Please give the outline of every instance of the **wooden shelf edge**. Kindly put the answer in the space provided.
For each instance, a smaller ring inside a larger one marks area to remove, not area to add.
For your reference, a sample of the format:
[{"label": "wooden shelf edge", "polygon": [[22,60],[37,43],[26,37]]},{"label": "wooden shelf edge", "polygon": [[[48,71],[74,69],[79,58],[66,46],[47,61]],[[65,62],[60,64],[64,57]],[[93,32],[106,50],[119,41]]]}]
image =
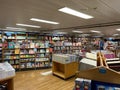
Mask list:
[{"label": "wooden shelf edge", "polygon": [[[91,69],[77,72],[76,76],[77,74],[77,77],[82,78],[93,80],[104,82],[118,84],[120,84],[120,79],[119,81],[120,77],[120,73],[109,68],[107,68],[105,66],[101,66]],[[100,72],[101,69],[105,70],[105,72]]]},{"label": "wooden shelf edge", "polygon": [[65,79],[66,78],[64,74],[64,73],[57,71],[55,71],[52,73],[60,77]]},{"label": "wooden shelf edge", "polygon": [[5,79],[0,79],[0,82],[5,81],[11,79],[12,79],[16,76],[10,76],[12,77],[3,78]]}]

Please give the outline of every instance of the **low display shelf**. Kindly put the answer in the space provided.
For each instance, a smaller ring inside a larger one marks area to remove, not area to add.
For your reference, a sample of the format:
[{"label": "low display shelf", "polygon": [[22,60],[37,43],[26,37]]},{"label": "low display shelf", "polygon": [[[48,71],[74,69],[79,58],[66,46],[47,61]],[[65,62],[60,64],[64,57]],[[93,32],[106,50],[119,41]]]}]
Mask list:
[{"label": "low display shelf", "polygon": [[14,77],[14,76],[10,77],[4,79],[0,79],[0,83],[5,83],[6,81],[7,85],[7,90],[14,90],[14,79],[13,81]]},{"label": "low display shelf", "polygon": [[64,64],[63,64],[59,62],[57,62],[53,60],[52,65],[52,71],[53,75],[56,75],[64,79],[66,79],[70,77],[75,75],[75,74],[78,69],[78,63],[76,62],[72,62]]}]

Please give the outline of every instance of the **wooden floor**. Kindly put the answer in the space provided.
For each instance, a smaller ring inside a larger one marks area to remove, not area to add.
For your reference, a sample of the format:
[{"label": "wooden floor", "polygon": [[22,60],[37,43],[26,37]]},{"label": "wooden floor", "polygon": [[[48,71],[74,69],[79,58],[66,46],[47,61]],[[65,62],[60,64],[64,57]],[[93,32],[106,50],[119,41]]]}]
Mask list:
[{"label": "wooden floor", "polygon": [[17,72],[14,80],[14,86],[15,90],[73,90],[74,84],[75,77],[74,79],[74,77],[70,79],[66,80],[64,80],[55,76],[54,76],[51,74],[45,76],[40,74],[42,73],[40,72],[46,72],[52,70],[50,69],[44,69],[46,70],[41,70],[25,71]]}]

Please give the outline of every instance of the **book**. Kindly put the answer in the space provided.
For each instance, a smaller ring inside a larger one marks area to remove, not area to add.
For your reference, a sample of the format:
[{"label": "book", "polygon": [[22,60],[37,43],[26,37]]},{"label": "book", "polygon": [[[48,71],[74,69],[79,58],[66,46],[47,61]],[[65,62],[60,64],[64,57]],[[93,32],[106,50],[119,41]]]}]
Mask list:
[{"label": "book", "polygon": [[75,81],[75,90],[91,90],[91,80],[79,78],[76,78]]},{"label": "book", "polygon": [[15,49],[15,54],[19,54],[20,53],[20,49]]}]

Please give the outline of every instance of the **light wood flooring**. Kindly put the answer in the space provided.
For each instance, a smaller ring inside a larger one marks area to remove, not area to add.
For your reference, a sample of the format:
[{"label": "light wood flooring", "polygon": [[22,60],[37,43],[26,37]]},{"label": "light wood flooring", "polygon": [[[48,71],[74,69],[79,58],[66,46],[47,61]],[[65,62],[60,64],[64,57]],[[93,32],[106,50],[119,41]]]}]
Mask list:
[{"label": "light wood flooring", "polygon": [[54,76],[51,74],[45,76],[41,75],[41,72],[46,72],[52,70],[50,69],[45,69],[43,70],[38,70],[24,71],[16,72],[16,75],[14,79],[14,90],[73,90],[74,84],[75,77],[74,79],[74,77],[67,80],[64,80],[58,77]]}]

